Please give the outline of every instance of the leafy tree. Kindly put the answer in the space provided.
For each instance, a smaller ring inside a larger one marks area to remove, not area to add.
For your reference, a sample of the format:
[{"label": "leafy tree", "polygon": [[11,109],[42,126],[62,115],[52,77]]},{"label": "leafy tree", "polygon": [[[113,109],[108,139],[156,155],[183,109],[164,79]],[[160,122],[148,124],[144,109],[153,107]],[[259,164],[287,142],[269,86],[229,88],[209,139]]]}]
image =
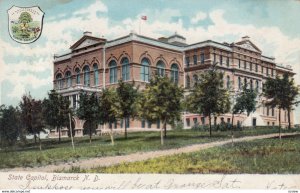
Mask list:
[{"label": "leafy tree", "polygon": [[19,23],[23,23],[24,24],[28,23],[32,21],[32,19],[31,15],[27,12],[22,12],[19,17]]},{"label": "leafy tree", "polygon": [[92,138],[92,132],[96,130],[98,124],[98,120],[99,116],[98,113],[100,110],[98,101],[97,97],[95,93],[92,93],[90,96],[89,94],[85,92],[81,92],[80,95],[79,103],[79,107],[76,111],[77,116],[81,119],[85,120],[88,125],[90,141],[91,144]]},{"label": "leafy tree", "polygon": [[72,112],[70,108],[70,103],[68,99],[58,94],[55,90],[51,90],[48,94],[48,99],[44,99],[43,102],[43,111],[46,123],[51,127],[57,129],[59,133],[59,142],[61,142],[61,131],[62,127],[68,127],[69,121],[69,113],[73,113]]},{"label": "leafy tree", "polygon": [[[117,120],[118,110],[118,104],[117,106],[118,101],[118,97],[116,91],[110,88],[106,88],[108,89],[103,89],[100,95],[100,99],[99,104],[101,110],[99,112],[99,120],[102,124],[106,124],[115,122]],[[110,136],[112,145],[114,145],[114,140],[112,127],[111,130]]]},{"label": "leafy tree", "polygon": [[284,93],[285,95],[283,103],[284,109],[287,110],[288,114],[288,129],[291,129],[291,118],[290,114],[293,109],[293,107],[299,102],[296,102],[297,97],[299,94],[299,89],[295,84],[294,78],[289,78],[289,75],[286,73],[284,73],[282,81],[283,81],[284,91],[285,91]]},{"label": "leafy tree", "polygon": [[124,83],[121,79],[118,84],[118,86],[116,90],[118,98],[118,102],[119,108],[118,113],[118,117],[122,119],[123,118],[125,122],[125,139],[127,139],[127,129],[129,118],[130,118],[134,119],[137,115],[137,107],[136,102],[138,98],[139,92],[138,94],[138,89],[134,87],[134,83],[132,84],[128,83]]},{"label": "leafy tree", "polygon": [[162,121],[163,125],[161,129],[161,145],[165,144],[164,143],[164,138],[166,138],[166,124],[173,124],[175,121],[180,120],[181,116],[182,104],[181,104],[183,96],[183,88],[179,87],[171,81],[168,77],[164,77],[154,76],[150,81],[145,90],[143,91],[138,104],[139,113],[139,117],[146,119],[149,121]]},{"label": "leafy tree", "polygon": [[19,105],[20,106],[21,114],[21,118],[22,122],[26,129],[28,133],[34,135],[35,143],[36,143],[37,136],[39,136],[39,146],[41,151],[41,144],[40,133],[43,132],[45,133],[45,123],[43,114],[43,110],[42,101],[33,99],[30,95],[24,95],[22,96],[22,100]]},{"label": "leafy tree", "polygon": [[246,83],[245,86],[244,84],[241,92],[240,90],[235,99],[235,103],[233,104],[232,113],[232,125],[231,123],[232,129],[232,140],[233,138],[233,129],[234,115],[236,114],[240,114],[244,112],[248,113],[247,114],[248,117],[252,111],[253,113],[256,109],[256,101],[257,93],[252,89],[248,89]]},{"label": "leafy tree", "polygon": [[15,108],[12,106],[7,107],[3,105],[2,107],[1,105],[1,112],[0,131],[1,141],[2,145],[9,144],[7,145],[11,145],[15,144],[19,135],[19,131],[20,123],[18,115],[18,108]]},{"label": "leafy tree", "polygon": [[186,102],[188,111],[199,114],[203,114],[204,116],[209,118],[209,124],[210,136],[212,136],[211,119],[212,116],[222,114],[229,112],[230,108],[230,100],[229,93],[223,86],[223,73],[218,71],[215,63],[209,70],[204,73],[200,74],[199,82],[197,83],[191,91],[190,95],[186,97]]},{"label": "leafy tree", "polygon": [[277,107],[279,109],[278,113],[279,117],[279,137],[281,140],[281,110],[287,110],[292,107],[293,99],[292,101],[293,97],[295,100],[295,96],[292,96],[290,92],[291,92],[292,89],[288,87],[290,87],[288,74],[283,74],[285,75],[281,78],[277,75],[275,79],[271,78],[268,78],[265,84],[265,88],[263,92],[263,96],[265,96],[267,100],[265,104],[267,106],[273,108]]}]

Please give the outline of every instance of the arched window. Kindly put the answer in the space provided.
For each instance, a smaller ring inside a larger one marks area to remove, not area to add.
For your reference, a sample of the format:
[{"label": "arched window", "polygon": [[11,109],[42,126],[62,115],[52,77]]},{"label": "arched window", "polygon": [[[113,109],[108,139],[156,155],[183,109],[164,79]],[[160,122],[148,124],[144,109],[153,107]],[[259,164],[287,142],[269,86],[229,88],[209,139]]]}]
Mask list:
[{"label": "arched window", "polygon": [[111,83],[116,83],[117,81],[117,64],[115,60],[111,60],[113,61],[110,61],[109,66],[110,82]]},{"label": "arched window", "polygon": [[230,89],[230,78],[228,74],[227,77],[226,83],[227,89]]},{"label": "arched window", "polygon": [[194,87],[197,85],[198,81],[198,77],[195,73],[193,76],[193,79]]},{"label": "arched window", "polygon": [[83,69],[84,75],[84,85],[86,86],[90,86],[90,70],[88,65],[86,65],[86,67],[85,65]]},{"label": "arched window", "polygon": [[93,65],[94,75],[94,84],[96,87],[99,83],[99,75],[98,66],[95,62]]},{"label": "arched window", "polygon": [[147,82],[149,82],[149,69],[150,63],[148,59],[147,58],[143,58],[141,62],[142,66],[141,67],[140,76],[141,74],[141,80]]},{"label": "arched window", "polygon": [[241,77],[238,77],[238,85],[239,91],[242,87]]},{"label": "arched window", "polygon": [[164,62],[160,60],[160,61],[157,62],[157,72],[158,76],[162,77],[165,76],[165,66]]},{"label": "arched window", "polygon": [[76,84],[80,84],[80,69],[78,68],[75,69],[76,75]]},{"label": "arched window", "polygon": [[186,88],[190,88],[190,78],[187,74],[186,79]]},{"label": "arched window", "polygon": [[65,76],[67,83],[67,87],[71,87],[72,85],[72,81],[71,72],[69,71],[67,71],[65,75]]},{"label": "arched window", "polygon": [[61,75],[60,73],[56,75],[57,87],[58,89],[62,89],[63,88],[63,84],[62,73]]},{"label": "arched window", "polygon": [[256,92],[260,91],[259,90],[259,83],[257,79],[256,81]]},{"label": "arched window", "polygon": [[126,57],[121,60],[122,70],[122,80],[123,80],[125,81],[130,79],[130,69],[128,57],[127,59]]},{"label": "arched window", "polygon": [[176,84],[178,84],[179,80],[179,70],[178,65],[174,63],[174,64],[171,65],[171,81],[175,83]]}]

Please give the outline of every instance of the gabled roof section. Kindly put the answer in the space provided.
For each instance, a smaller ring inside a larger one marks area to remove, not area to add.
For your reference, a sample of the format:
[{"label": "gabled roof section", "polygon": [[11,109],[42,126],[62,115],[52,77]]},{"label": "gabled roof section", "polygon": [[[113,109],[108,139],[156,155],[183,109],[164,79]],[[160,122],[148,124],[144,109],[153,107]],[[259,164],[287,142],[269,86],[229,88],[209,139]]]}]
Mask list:
[{"label": "gabled roof section", "polygon": [[106,39],[94,37],[89,35],[83,34],[85,35],[70,47],[71,50],[79,49],[85,47],[99,43],[103,43],[107,40]]},{"label": "gabled roof section", "polygon": [[251,42],[249,36],[244,36],[246,37],[243,37],[241,41],[234,43],[234,45],[242,48],[256,52],[262,53],[262,52],[255,44]]}]

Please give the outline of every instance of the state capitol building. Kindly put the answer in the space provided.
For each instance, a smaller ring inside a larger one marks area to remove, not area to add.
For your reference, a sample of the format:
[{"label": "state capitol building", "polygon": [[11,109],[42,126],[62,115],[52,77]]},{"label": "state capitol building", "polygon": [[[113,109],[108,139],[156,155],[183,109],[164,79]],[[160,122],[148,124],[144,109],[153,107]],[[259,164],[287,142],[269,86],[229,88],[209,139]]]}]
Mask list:
[{"label": "state capitol building", "polygon": [[[212,64],[217,63],[218,69],[224,73],[224,87],[229,89],[232,97],[245,83],[258,92],[261,93],[267,77],[281,76],[286,72],[292,76],[295,74],[290,67],[277,64],[275,58],[263,55],[262,51],[252,42],[248,36],[242,38],[240,41],[232,43],[221,43],[209,40],[192,44],[186,44],[186,38],[176,33],[169,37],[163,37],[156,39],[139,35],[133,32],[126,36],[111,40],[95,37],[89,32],[84,32],[83,36],[70,47],[69,53],[62,55],[54,55],[54,74],[53,79],[54,89],[62,95],[68,97],[74,109],[78,106],[77,102],[81,90],[88,92],[101,92],[102,88],[115,87],[118,85],[118,80],[121,79],[125,82],[134,82],[143,90],[150,79],[152,75],[156,73],[162,76],[168,76],[175,83],[185,88],[186,95],[197,81],[199,74],[205,72]],[[257,109],[247,117],[246,113],[235,115],[234,124],[240,124],[244,126],[274,126],[278,125],[278,109],[269,108],[264,106],[264,97],[258,97]],[[192,128],[195,124],[202,125],[207,125],[209,120],[201,115],[183,112],[182,117],[183,124],[185,129]],[[150,123],[145,120],[129,120],[129,130],[156,130],[163,126],[159,121]],[[212,124],[231,123],[231,114],[224,114],[213,118]],[[75,132],[75,136],[83,136],[84,121],[74,117]],[[119,121],[106,126],[117,130],[123,128],[123,121]],[[287,126],[288,122],[286,111],[282,111],[282,127]],[[67,135],[67,129],[62,129],[62,136]],[[104,128],[100,124],[96,132],[100,132]],[[294,120],[293,111],[291,114],[291,121],[293,126]]]}]

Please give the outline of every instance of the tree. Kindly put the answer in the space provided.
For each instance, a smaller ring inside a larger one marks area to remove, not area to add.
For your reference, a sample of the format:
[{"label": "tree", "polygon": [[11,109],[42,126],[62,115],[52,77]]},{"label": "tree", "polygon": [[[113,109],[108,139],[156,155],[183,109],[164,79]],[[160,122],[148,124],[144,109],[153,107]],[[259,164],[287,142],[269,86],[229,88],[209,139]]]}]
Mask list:
[{"label": "tree", "polygon": [[187,110],[191,112],[199,114],[203,114],[204,116],[209,118],[209,128],[210,136],[212,136],[211,119],[212,116],[222,114],[229,112],[230,108],[230,98],[229,93],[223,86],[223,73],[217,71],[217,64],[214,64],[209,70],[201,74],[200,75],[199,81],[191,91],[190,95],[186,97]]},{"label": "tree", "polygon": [[233,105],[232,112],[232,125],[231,123],[232,130],[231,135],[232,133],[232,144],[233,142],[233,129],[234,115],[236,114],[240,114],[244,112],[248,113],[247,114],[248,117],[252,111],[253,113],[256,109],[256,101],[257,93],[252,89],[248,89],[246,84],[244,85],[243,86],[242,91],[239,92],[236,97],[235,102]]},{"label": "tree", "polygon": [[13,106],[5,107],[7,106],[1,106],[1,112],[0,131],[1,141],[2,145],[11,145],[15,144],[19,135],[19,128],[20,126],[18,114],[18,108],[14,108]]},{"label": "tree", "polygon": [[277,107],[279,111],[278,110],[279,120],[279,138],[281,141],[281,110],[282,110],[286,109],[287,105],[285,104],[287,101],[286,97],[288,96],[285,89],[287,89],[288,75],[284,75],[282,79],[278,76],[277,75],[275,79],[271,78],[267,78],[267,80],[265,83],[265,87],[263,92],[263,96],[265,96],[267,100],[265,103],[266,106],[273,108]]},{"label": "tree", "polygon": [[118,84],[118,86],[116,90],[118,98],[118,106],[119,104],[118,112],[118,116],[121,120],[123,118],[125,122],[125,139],[127,139],[127,130],[129,118],[130,118],[134,119],[137,115],[137,107],[136,102],[138,98],[139,92],[138,94],[138,89],[134,87],[134,83],[132,84],[128,83],[124,83],[121,79]]},{"label": "tree", "polygon": [[32,21],[32,17],[31,17],[30,13],[26,12],[22,12],[19,17],[19,23],[24,23],[22,24],[28,23]]},{"label": "tree", "polygon": [[284,109],[287,110],[288,114],[288,129],[291,129],[291,118],[290,114],[293,109],[294,105],[298,104],[297,103],[296,101],[298,94],[299,96],[299,89],[295,84],[294,78],[289,78],[289,76],[286,72],[283,76],[283,80],[282,78],[283,84],[285,97],[282,99],[284,99],[283,104]]},{"label": "tree", "polygon": [[[104,125],[108,123],[112,123],[116,121],[117,120],[118,110],[118,104],[117,106],[118,101],[118,97],[116,91],[110,88],[106,88],[108,89],[103,89],[100,95],[100,99],[99,104],[101,110],[99,112],[99,121]],[[113,146],[114,144],[114,140],[112,126],[111,129],[111,134],[110,132],[111,142]]]},{"label": "tree", "polygon": [[167,133],[166,126],[168,124],[173,124],[175,121],[180,120],[182,108],[182,104],[181,104],[183,97],[183,88],[179,87],[171,81],[168,77],[164,77],[154,76],[150,81],[145,90],[143,91],[138,103],[139,114],[139,118],[146,119],[149,121],[163,121],[163,126],[161,129],[161,145],[164,145],[164,139]]},{"label": "tree", "polygon": [[30,94],[27,95],[23,95],[20,104],[19,104],[21,112],[21,120],[27,131],[27,133],[34,135],[35,143],[37,143],[36,138],[37,140],[37,134],[39,137],[39,147],[41,151],[41,144],[40,133],[43,132],[45,133],[45,121],[44,121],[42,101],[33,99]]},{"label": "tree", "polygon": [[88,125],[90,141],[91,144],[92,138],[92,132],[96,130],[98,123],[99,116],[98,113],[100,110],[98,101],[97,97],[95,93],[89,94],[85,92],[81,92],[80,94],[80,98],[78,102],[79,103],[79,107],[76,111],[78,118],[85,120]]},{"label": "tree", "polygon": [[72,112],[70,108],[70,103],[68,99],[58,94],[55,90],[51,90],[48,94],[48,99],[44,99],[43,102],[43,111],[46,123],[51,127],[57,129],[59,133],[59,142],[61,142],[61,128],[64,127],[68,127],[69,121],[69,113],[73,113]]}]

